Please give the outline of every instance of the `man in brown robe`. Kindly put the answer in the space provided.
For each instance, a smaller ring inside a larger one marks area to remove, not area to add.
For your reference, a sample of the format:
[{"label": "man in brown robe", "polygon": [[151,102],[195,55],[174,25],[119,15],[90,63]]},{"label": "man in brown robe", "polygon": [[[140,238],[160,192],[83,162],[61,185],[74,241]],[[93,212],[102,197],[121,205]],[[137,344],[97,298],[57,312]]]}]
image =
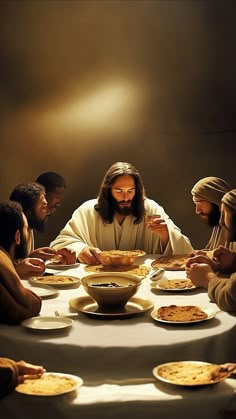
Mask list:
[{"label": "man in brown robe", "polygon": [[216,177],[205,177],[197,182],[194,186],[191,192],[193,196],[193,201],[196,207],[196,212],[208,226],[213,228],[211,236],[208,243],[205,247],[206,250],[211,250],[215,249],[221,245],[227,245],[226,240],[226,236],[227,234],[225,228],[219,225],[221,213],[220,214],[221,199],[223,198],[224,194],[228,192],[231,188],[227,182],[220,178]]},{"label": "man in brown robe", "polygon": [[20,204],[12,201],[0,202],[0,323],[12,324],[13,325],[19,324],[24,320],[39,314],[41,307],[41,301],[40,297],[24,287],[16,271],[13,261],[18,258],[24,258],[27,254],[27,245],[28,225],[27,220],[23,212]]},{"label": "man in brown robe", "polygon": [[[236,253],[232,252],[228,249],[221,246],[213,253],[213,259],[208,258],[205,256],[197,256],[189,259],[186,264],[186,269],[187,275],[196,286],[206,288],[210,299],[218,305],[221,310],[228,311],[236,311]],[[224,195],[222,199],[221,214],[220,224],[226,229],[227,235],[227,240],[230,242],[236,242],[236,189],[234,189]],[[220,273],[232,273],[232,275],[228,278],[220,277]]]}]

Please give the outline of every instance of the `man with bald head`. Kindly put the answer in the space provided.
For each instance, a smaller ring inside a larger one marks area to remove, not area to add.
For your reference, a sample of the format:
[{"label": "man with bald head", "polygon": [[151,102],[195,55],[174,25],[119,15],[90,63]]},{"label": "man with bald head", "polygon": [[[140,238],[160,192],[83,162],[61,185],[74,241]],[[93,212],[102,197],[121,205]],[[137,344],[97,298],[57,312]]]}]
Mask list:
[{"label": "man with bald head", "polygon": [[[213,253],[213,259],[208,258],[205,256],[197,256],[189,259],[186,264],[186,269],[187,275],[191,280],[195,286],[206,288],[210,299],[218,305],[223,311],[236,311],[236,253],[222,246],[221,246]],[[220,224],[225,228],[227,241],[236,242],[236,189],[234,189],[224,195],[222,199]],[[221,272],[226,273],[233,273],[229,278],[221,277],[219,276]]]},{"label": "man with bald head", "polygon": [[197,182],[194,186],[191,192],[193,196],[193,201],[196,207],[196,212],[208,226],[213,228],[212,233],[210,239],[208,243],[204,248],[208,250],[212,250],[216,248],[221,245],[228,247],[225,227],[220,225],[220,219],[221,213],[220,211],[221,201],[223,197],[227,192],[231,190],[230,186],[227,182],[220,178],[216,177],[205,177]]}]

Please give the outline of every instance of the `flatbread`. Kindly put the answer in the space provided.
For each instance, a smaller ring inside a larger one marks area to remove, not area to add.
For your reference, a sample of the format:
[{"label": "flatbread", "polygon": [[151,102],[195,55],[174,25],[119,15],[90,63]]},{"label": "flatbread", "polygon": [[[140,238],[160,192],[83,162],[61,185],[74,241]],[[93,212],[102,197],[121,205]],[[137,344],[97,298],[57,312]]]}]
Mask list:
[{"label": "flatbread", "polygon": [[86,266],[85,269],[88,272],[115,272],[124,272],[142,278],[146,277],[149,273],[151,269],[151,268],[144,265],[136,265],[128,266],[120,267],[122,266],[116,267],[107,266],[99,265],[89,265],[91,266]]},{"label": "flatbread", "polygon": [[180,289],[185,289],[190,288],[188,289],[195,288],[193,284],[190,279],[174,279],[172,280],[164,279],[159,281],[158,282],[158,287],[164,289],[169,289],[167,290],[173,289],[177,289],[182,290]]},{"label": "flatbread", "polygon": [[122,256],[129,257],[137,257],[145,255],[145,252],[140,250],[128,250],[126,251],[122,250],[118,250],[114,249],[116,250],[101,251],[101,255],[103,256],[120,257],[124,257]]},{"label": "flatbread", "polygon": [[189,362],[185,361],[183,362],[174,362],[166,364],[162,366],[158,367],[157,371],[159,376],[169,382],[174,384],[189,385],[197,385],[212,384],[216,382],[220,381],[225,378],[229,375],[228,371],[223,370],[222,367],[216,364],[206,364],[198,362]]},{"label": "flatbread", "polygon": [[40,277],[35,277],[35,278],[32,282],[42,283],[51,284],[72,284],[75,282],[75,278],[67,276],[57,275],[48,275]]},{"label": "flatbread", "polygon": [[156,269],[157,268],[163,268],[166,270],[172,271],[172,270],[176,271],[180,271],[185,270],[185,268],[186,262],[189,257],[188,253],[183,255],[161,256],[156,260],[152,262],[151,266]]},{"label": "flatbread", "polygon": [[66,260],[65,256],[64,256],[60,254],[53,256],[52,258],[48,260],[48,263],[51,264],[58,265],[62,265],[66,264],[67,260]]},{"label": "flatbread", "polygon": [[18,392],[31,395],[53,395],[60,394],[73,390],[77,385],[77,381],[67,376],[63,376],[52,374],[45,374],[38,378],[29,379],[25,379],[23,383],[19,384],[16,388]]},{"label": "flatbread", "polygon": [[183,306],[169,305],[171,306],[166,306],[160,307],[157,311],[157,317],[160,319],[168,321],[179,322],[189,322],[199,320],[207,319],[208,317],[207,313],[205,313],[202,309],[197,306]]}]

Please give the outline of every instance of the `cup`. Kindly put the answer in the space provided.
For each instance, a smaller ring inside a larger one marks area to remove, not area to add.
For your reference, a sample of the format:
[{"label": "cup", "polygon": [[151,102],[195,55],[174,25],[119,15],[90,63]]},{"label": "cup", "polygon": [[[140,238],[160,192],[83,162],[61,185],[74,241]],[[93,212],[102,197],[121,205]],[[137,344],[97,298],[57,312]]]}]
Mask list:
[{"label": "cup", "polygon": [[146,224],[150,225],[154,223],[152,222],[154,222],[156,218],[160,218],[160,215],[158,214],[153,214],[149,215],[145,215],[145,220]]}]

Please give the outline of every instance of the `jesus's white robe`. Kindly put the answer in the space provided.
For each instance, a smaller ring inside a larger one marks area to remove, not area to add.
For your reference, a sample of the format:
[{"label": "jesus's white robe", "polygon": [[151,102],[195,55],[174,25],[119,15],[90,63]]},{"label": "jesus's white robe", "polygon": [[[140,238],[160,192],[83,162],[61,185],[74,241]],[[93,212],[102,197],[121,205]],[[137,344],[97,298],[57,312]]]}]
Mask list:
[{"label": "jesus's white robe", "polygon": [[169,241],[163,253],[160,236],[148,229],[144,219],[138,224],[134,224],[135,218],[127,215],[124,221],[120,226],[115,217],[111,224],[105,223],[94,207],[98,200],[94,199],[85,202],[73,213],[72,217],[56,238],[50,245],[57,250],[64,247],[76,252],[77,257],[85,246],[94,247],[104,250],[118,249],[121,250],[132,250],[136,249],[143,250],[148,254],[162,254],[166,255],[179,254],[185,254],[191,252],[193,249],[189,240],[172,221],[161,206],[154,201],[149,199],[145,199],[145,210],[147,215],[155,214],[159,214],[166,222],[169,234]]}]

